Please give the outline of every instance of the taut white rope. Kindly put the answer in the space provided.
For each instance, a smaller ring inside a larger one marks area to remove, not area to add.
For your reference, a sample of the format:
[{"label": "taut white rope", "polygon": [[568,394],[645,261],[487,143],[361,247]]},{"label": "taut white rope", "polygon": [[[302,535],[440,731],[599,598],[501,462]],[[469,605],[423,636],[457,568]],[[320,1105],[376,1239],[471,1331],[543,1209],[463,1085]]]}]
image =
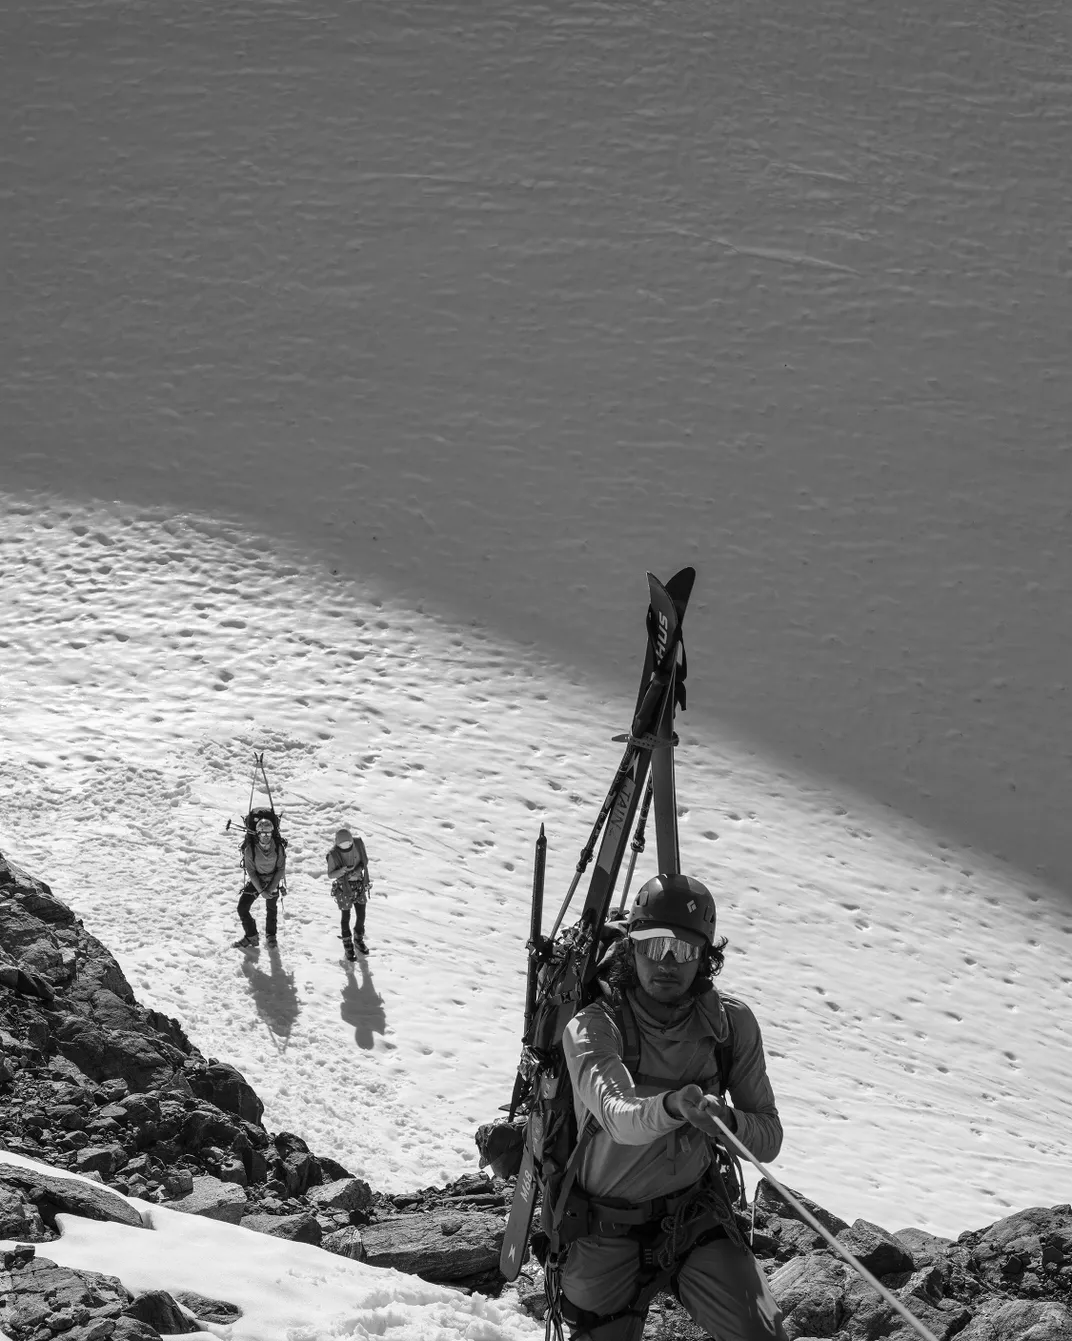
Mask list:
[{"label": "taut white rope", "polygon": [[925,1341],[938,1341],[933,1333],[921,1322],[847,1249],[828,1231],[819,1222],[795,1196],[778,1181],[713,1112],[707,1111],[706,1116],[711,1118],[737,1153],[755,1166],[807,1223],[829,1243],[832,1248],[900,1314]]}]

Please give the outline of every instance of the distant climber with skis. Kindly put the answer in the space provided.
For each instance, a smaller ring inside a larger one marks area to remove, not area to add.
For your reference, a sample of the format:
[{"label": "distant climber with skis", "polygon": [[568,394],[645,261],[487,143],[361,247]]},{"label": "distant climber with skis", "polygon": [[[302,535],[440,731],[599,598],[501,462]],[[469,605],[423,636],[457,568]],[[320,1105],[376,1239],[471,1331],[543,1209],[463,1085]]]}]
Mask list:
[{"label": "distant climber with skis", "polygon": [[279,831],[277,818],[273,812],[262,809],[250,812],[246,822],[246,834],[241,851],[246,882],[242,889],[237,909],[244,935],[235,943],[235,948],[251,949],[259,946],[258,928],[250,910],[257,898],[263,896],[266,904],[265,929],[267,946],[274,947],[277,943],[277,923],[279,898],[285,895],[286,843]]},{"label": "distant climber with skis", "polygon": [[578,1130],[590,1132],[557,1227],[559,1245],[570,1244],[561,1273],[562,1315],[573,1328],[574,1341],[640,1341],[650,1301],[660,1289],[673,1287],[692,1318],[720,1341],[785,1341],[781,1316],[762,1273],[738,1227],[723,1172],[731,1167],[716,1144],[720,1134],[710,1115],[718,1116],[761,1161],[777,1156],[783,1133],[766,1067],[760,1029],[749,1006],[715,990],[712,980],[722,969],[726,940],[715,941],[716,909],[711,893],[698,881],[682,874],[650,879],[637,894],[627,926],[602,974],[604,997],[577,1013],[564,1028],[563,1045],[574,1096]]},{"label": "distant climber with skis", "polygon": [[[340,910],[341,937],[347,959],[355,959],[355,949],[363,955],[368,953],[365,936],[366,906],[371,887],[368,871],[368,859],[364,843],[360,837],[356,837],[345,827],[336,831],[334,844],[327,854],[327,876],[332,882],[332,896]],[[353,912],[353,939],[350,924],[351,908]]]}]

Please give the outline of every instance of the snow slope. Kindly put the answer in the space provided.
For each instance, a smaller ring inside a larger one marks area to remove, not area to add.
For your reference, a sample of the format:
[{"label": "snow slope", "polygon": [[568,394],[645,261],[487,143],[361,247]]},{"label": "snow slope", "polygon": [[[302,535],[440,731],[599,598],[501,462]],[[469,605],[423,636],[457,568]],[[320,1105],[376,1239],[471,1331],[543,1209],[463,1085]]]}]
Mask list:
[{"label": "snow slope", "polygon": [[[10,500],[0,523],[0,558],[19,581],[6,587],[3,702],[8,748],[0,767],[6,851],[45,877],[119,956],[141,1000],[177,1016],[204,1051],[235,1062],[260,1090],[270,1126],[291,1129],[385,1190],[442,1182],[475,1165],[474,1128],[506,1101],[517,1056],[533,842],[542,821],[548,827],[548,908],[563,894],[619,754],[610,737],[628,723],[632,704],[504,642],[373,597],[356,585],[218,522]],[[953,1232],[1052,1196],[1054,1167],[1067,1161],[1072,1047],[1063,1027],[1072,921],[1044,891],[851,795],[812,783],[725,737],[694,729],[680,719],[679,792],[683,862],[711,882],[731,949],[724,982],[756,1005],[788,1134],[780,1173],[839,1213]],[[246,808],[253,749],[263,749],[288,834],[290,882],[279,949],[236,953],[237,840],[225,823]],[[376,889],[369,911],[370,960],[340,964],[337,914],[320,871],[340,821],[366,834]],[[638,573],[634,663],[640,666],[646,589]],[[653,843],[637,865],[637,881],[653,873]]]}]

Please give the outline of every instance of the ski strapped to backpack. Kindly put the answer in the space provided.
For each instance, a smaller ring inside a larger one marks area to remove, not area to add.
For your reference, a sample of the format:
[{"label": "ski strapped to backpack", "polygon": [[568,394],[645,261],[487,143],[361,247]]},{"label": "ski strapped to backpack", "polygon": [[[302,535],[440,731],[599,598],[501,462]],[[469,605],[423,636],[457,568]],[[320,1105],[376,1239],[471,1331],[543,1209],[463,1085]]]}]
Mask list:
[{"label": "ski strapped to backpack", "polygon": [[[508,1112],[508,1124],[521,1114],[527,1119],[520,1151],[507,1139],[496,1143],[507,1148],[490,1161],[496,1172],[518,1172],[499,1267],[508,1281],[516,1278],[526,1258],[537,1197],[543,1200],[542,1220],[552,1227],[569,1167],[575,1180],[579,1161],[572,1089],[561,1044],[564,1027],[576,1012],[599,998],[598,972],[608,941],[607,921],[616,880],[651,768],[659,870],[672,875],[680,870],[673,765],[675,707],[684,706],[686,665],[682,640],[682,622],[696,573],[686,567],[663,585],[650,572],[644,665],[631,730],[622,739],[626,747],[590,835],[580,855],[573,880],[548,937],[542,935],[543,854],[537,847],[522,1054]],[[558,934],[566,912],[593,854],[595,865],[578,921]]]},{"label": "ski strapped to backpack", "polygon": [[[277,852],[284,850],[288,847],[288,840],[282,835],[280,827],[283,812],[276,812],[264,763],[264,751],[258,753],[254,751],[254,764],[249,803],[243,822],[244,835],[240,851],[244,853],[252,850],[256,843],[257,823],[265,819],[271,824],[274,844]],[[263,783],[263,787],[268,799],[268,806],[253,806],[256,791],[258,775]],[[232,821],[228,820],[226,830],[230,829]],[[244,861],[240,861],[240,865],[244,866]]]}]

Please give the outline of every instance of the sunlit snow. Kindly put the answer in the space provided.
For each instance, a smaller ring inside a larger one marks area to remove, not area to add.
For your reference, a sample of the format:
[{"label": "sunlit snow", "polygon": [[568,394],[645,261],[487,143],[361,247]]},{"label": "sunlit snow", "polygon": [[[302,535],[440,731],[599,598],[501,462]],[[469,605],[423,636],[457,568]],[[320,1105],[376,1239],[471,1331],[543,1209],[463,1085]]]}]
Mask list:
[{"label": "sunlit snow", "polygon": [[[393,1341],[525,1341],[543,1332],[519,1310],[389,1269],[371,1267],[304,1244],[293,1243],[204,1217],[184,1214],[131,1198],[124,1198],[141,1213],[145,1229],[66,1214],[58,1216],[61,1239],[39,1246],[40,1255],[67,1267],[118,1277],[133,1294],[151,1290],[190,1291],[238,1306],[243,1316],[228,1325],[204,1323],[204,1330],[186,1334],[207,1341],[332,1341],[336,1338],[388,1337]],[[6,1160],[32,1169],[36,1163],[0,1150],[0,1169]]]},{"label": "sunlit snow", "polygon": [[[3,567],[23,578],[6,589],[5,718],[9,746],[0,777],[8,796],[5,849],[48,880],[118,955],[141,1000],[177,1016],[204,1052],[234,1061],[259,1088],[271,1127],[290,1129],[386,1191],[442,1182],[477,1166],[473,1130],[507,1100],[518,1048],[533,844],[541,821],[549,832],[548,921],[565,889],[621,749],[610,738],[628,723],[631,705],[491,637],[392,605],[223,523],[9,500],[0,528]],[[1069,921],[1037,890],[849,795],[836,795],[712,735],[690,731],[688,714],[680,718],[679,799],[683,863],[710,881],[731,947],[723,982],[756,1006],[788,1136],[779,1167],[786,1180],[843,1214],[952,1232],[1049,1197],[1067,1140],[1072,1049],[1057,1006],[1068,990]],[[248,956],[231,948],[239,877],[234,819],[248,804],[254,749],[262,749],[291,843],[280,947]],[[321,870],[337,824],[345,821],[366,835],[375,887],[367,918],[371,956],[351,967],[341,961],[337,913]],[[645,591],[638,580],[637,665],[642,648]],[[636,881],[653,873],[653,843],[638,861]]]}]

